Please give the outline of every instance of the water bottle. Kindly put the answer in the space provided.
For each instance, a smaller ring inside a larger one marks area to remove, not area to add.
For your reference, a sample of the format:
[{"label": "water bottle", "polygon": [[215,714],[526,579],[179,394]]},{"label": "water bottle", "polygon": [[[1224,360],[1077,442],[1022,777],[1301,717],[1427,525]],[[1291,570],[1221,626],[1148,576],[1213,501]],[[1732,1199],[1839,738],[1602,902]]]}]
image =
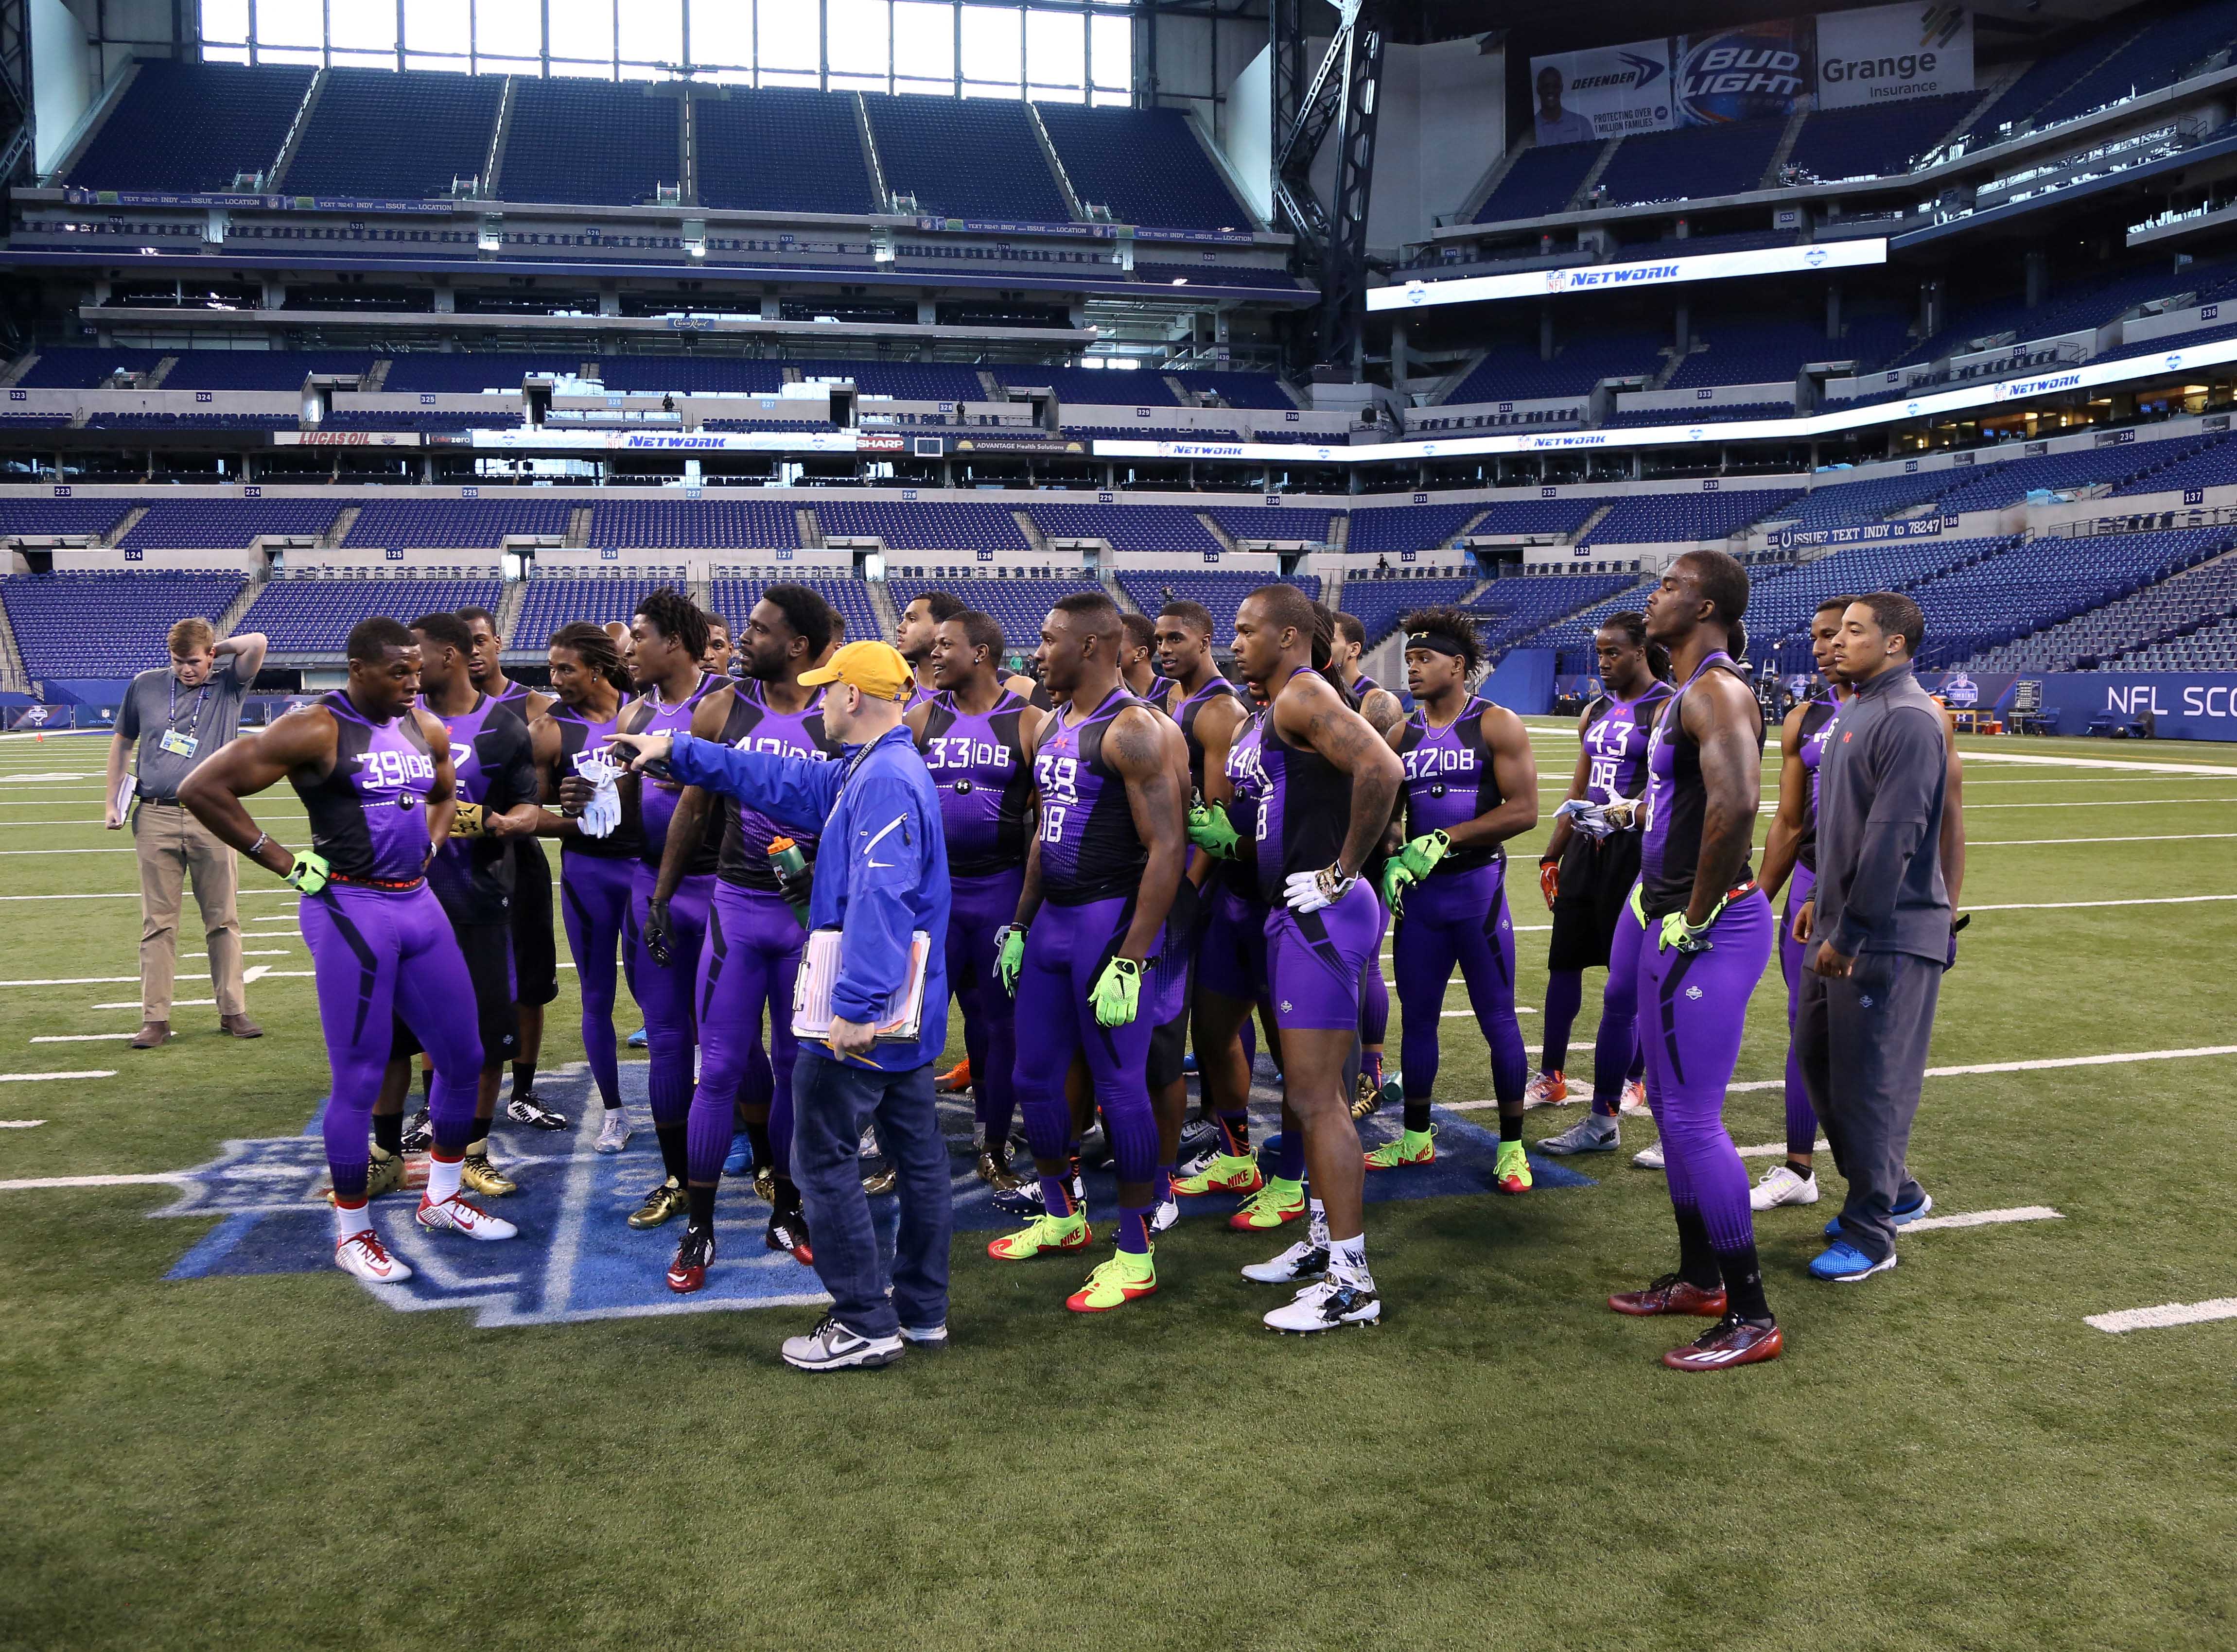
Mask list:
[{"label": "water bottle", "polygon": [[771,839],[768,852],[772,871],[782,892],[804,928],[808,921],[808,894],[812,882],[806,858],[793,839],[781,836]]}]

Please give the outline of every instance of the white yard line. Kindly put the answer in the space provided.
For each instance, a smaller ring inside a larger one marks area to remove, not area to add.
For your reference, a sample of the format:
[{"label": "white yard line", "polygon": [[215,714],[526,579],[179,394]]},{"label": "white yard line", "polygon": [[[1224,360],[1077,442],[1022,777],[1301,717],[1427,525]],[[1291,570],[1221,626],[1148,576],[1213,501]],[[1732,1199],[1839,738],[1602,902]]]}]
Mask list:
[{"label": "white yard line", "polygon": [[2019,903],[1965,906],[1966,912],[2054,911],[2072,908],[2093,908],[2237,901],[2237,894],[2204,894],[2179,897],[2121,898],[2098,900],[2040,903]]},{"label": "white yard line", "polygon": [[65,984],[102,984],[133,983],[140,980],[140,976],[134,975],[93,977],[63,977],[0,980],[0,988],[56,986]]},{"label": "white yard line", "polygon": [[1963,806],[1968,815],[1988,809],[2030,809],[2121,806],[2137,807],[2200,804],[2230,805],[2236,798],[2184,798],[2100,800],[2018,803],[1977,803],[1968,800]]},{"label": "white yard line", "polygon": [[[142,898],[141,891],[131,892],[0,896],[0,901],[25,901],[110,899],[139,901]],[[244,889],[237,891],[237,898],[274,897],[297,898],[292,889],[282,887],[275,889]]]},{"label": "white yard line", "polygon": [[0,1120],[0,1129],[23,1129],[43,1126],[47,1122],[43,1120]]},{"label": "white yard line", "polygon": [[2237,1318],[2237,1296],[2188,1304],[2173,1303],[2088,1316],[2083,1323],[2109,1333],[2121,1333],[2141,1329],[2171,1327]]},{"label": "white yard line", "polygon": [[2152,841],[2197,841],[2237,838],[2237,833],[2183,833],[2013,840],[1985,839],[1968,839],[1967,849],[1988,846],[2037,846],[2045,845],[2128,843]]},{"label": "white yard line", "polygon": [[129,845],[90,849],[0,850],[0,855],[15,856],[36,856],[132,853],[135,851]]},{"label": "white yard line", "polygon": [[84,1035],[54,1035],[35,1036],[29,1041],[34,1044],[84,1042],[96,1042],[128,1040],[137,1036],[136,1030],[130,1031]]},{"label": "white yard line", "polygon": [[188,1182],[193,1179],[190,1173],[175,1172],[138,1175],[105,1175],[0,1181],[0,1191],[11,1191],[58,1188],[175,1184]]},{"label": "white yard line", "polygon": [[1904,1224],[1901,1230],[1904,1234],[1938,1228],[1959,1228],[2000,1224],[2063,1219],[2062,1214],[2047,1206],[2025,1206],[1926,1217]]},{"label": "white yard line", "polygon": [[2166,774],[2214,775],[2225,778],[2237,778],[2237,769],[2230,766],[2103,760],[1987,750],[1960,747],[1960,756],[1968,764],[1976,761],[2001,762],[2016,765],[2096,769]]},{"label": "white yard line", "polygon": [[84,1070],[13,1074],[0,1074],[0,1083],[29,1082],[43,1082],[104,1078],[117,1076],[112,1070]]}]

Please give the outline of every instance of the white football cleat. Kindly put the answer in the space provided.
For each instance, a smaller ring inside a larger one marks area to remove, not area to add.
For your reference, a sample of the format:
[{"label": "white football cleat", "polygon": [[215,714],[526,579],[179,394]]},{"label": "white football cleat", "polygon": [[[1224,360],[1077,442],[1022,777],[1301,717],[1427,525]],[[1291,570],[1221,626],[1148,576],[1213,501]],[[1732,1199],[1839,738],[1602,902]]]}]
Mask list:
[{"label": "white football cleat", "polygon": [[1650,1111],[1643,1080],[1631,1080],[1625,1084],[1619,1107],[1619,1114],[1637,1116],[1648,1115]]},{"label": "white football cleat", "polygon": [[594,1151],[602,1154],[618,1154],[624,1150],[633,1133],[626,1109],[618,1107],[606,1111],[597,1136],[594,1143]]},{"label": "white football cleat", "polygon": [[1760,1212],[1785,1206],[1808,1206],[1818,1201],[1820,1194],[1813,1172],[1806,1175],[1797,1172],[1790,1163],[1782,1162],[1765,1172],[1750,1193],[1751,1209]]},{"label": "white football cleat", "polygon": [[1632,1163],[1638,1168],[1660,1170],[1666,1168],[1662,1143],[1658,1141],[1633,1155]]},{"label": "white football cleat", "polygon": [[479,1241],[504,1241],[516,1236],[518,1229],[512,1223],[490,1214],[455,1195],[438,1204],[424,1197],[414,1215],[421,1228],[432,1232],[452,1231]]},{"label": "white football cleat", "polygon": [[411,1278],[414,1270],[391,1254],[373,1228],[367,1228],[336,1242],[334,1255],[336,1265],[346,1273],[370,1282],[398,1282]]},{"label": "white football cleat", "polygon": [[1287,1333],[1308,1333],[1378,1321],[1382,1307],[1370,1276],[1361,1270],[1341,1277],[1331,1272],[1298,1293],[1290,1304],[1264,1314],[1263,1322],[1269,1329]]},{"label": "white football cleat", "polygon": [[1285,1284],[1319,1277],[1326,1273],[1329,1257],[1325,1244],[1309,1238],[1293,1243],[1274,1258],[1264,1263],[1247,1265],[1239,1270],[1244,1277],[1255,1282]]},{"label": "white football cleat", "polygon": [[1146,1224],[1149,1235],[1155,1236],[1163,1234],[1177,1225],[1180,1216],[1180,1208],[1177,1199],[1169,1199],[1155,1205]]}]

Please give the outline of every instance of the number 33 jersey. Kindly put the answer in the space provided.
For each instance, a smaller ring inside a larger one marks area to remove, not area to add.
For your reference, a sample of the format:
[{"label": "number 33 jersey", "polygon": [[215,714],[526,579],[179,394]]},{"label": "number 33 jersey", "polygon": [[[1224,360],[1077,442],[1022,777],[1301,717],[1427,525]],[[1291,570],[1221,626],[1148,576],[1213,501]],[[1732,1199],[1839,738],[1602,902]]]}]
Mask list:
[{"label": "number 33 jersey", "polygon": [[951,874],[979,878],[1022,866],[1026,853],[1028,804],[1035,777],[1021,760],[1020,721],[1027,702],[1006,690],[987,714],[974,716],[961,712],[946,694],[933,697],[918,747],[939,794]]},{"label": "number 33 jersey", "polygon": [[1034,762],[1034,781],[1039,796],[1040,875],[1044,898],[1058,905],[1076,905],[1134,894],[1148,863],[1147,850],[1136,831],[1123,779],[1103,755],[1103,744],[1116,715],[1137,703],[1122,684],[1079,724],[1066,727],[1067,707],[1059,707],[1043,728]]}]

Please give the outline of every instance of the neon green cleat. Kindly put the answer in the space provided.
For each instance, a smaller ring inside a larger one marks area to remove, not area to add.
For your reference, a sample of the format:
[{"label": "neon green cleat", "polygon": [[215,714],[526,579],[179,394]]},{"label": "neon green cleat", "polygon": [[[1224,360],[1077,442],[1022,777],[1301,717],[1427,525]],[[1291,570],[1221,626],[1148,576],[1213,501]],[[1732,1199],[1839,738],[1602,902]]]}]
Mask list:
[{"label": "neon green cleat", "polygon": [[1083,1249],[1092,1242],[1092,1232],[1083,1212],[1067,1215],[1044,1214],[1024,1229],[989,1243],[987,1253],[995,1260],[1029,1260],[1046,1252]]},{"label": "neon green cleat", "polygon": [[1435,1132],[1434,1125],[1429,1131],[1403,1130],[1399,1137],[1364,1155],[1365,1168],[1369,1170],[1383,1170],[1398,1168],[1434,1164],[1436,1157],[1434,1139]]},{"label": "neon green cleat", "polygon": [[1176,1197],[1192,1197],[1215,1192],[1253,1193],[1262,1186],[1262,1177],[1255,1155],[1220,1155],[1212,1159],[1198,1175],[1176,1179],[1171,1186]]},{"label": "neon green cleat", "polygon": [[1504,1194],[1517,1195],[1528,1192],[1534,1185],[1532,1174],[1523,1142],[1517,1141],[1502,1141],[1500,1144],[1495,1171],[1495,1184],[1497,1191]]},{"label": "neon green cleat", "polygon": [[1066,1299],[1066,1307],[1077,1313],[1098,1313],[1113,1310],[1137,1298],[1157,1292],[1158,1287],[1152,1254],[1119,1252],[1093,1269],[1084,1287]]},{"label": "neon green cleat", "polygon": [[1247,1232],[1270,1230],[1304,1215],[1307,1208],[1303,1182],[1276,1177],[1269,1180],[1244,1206],[1231,1215],[1228,1224],[1231,1229]]}]

